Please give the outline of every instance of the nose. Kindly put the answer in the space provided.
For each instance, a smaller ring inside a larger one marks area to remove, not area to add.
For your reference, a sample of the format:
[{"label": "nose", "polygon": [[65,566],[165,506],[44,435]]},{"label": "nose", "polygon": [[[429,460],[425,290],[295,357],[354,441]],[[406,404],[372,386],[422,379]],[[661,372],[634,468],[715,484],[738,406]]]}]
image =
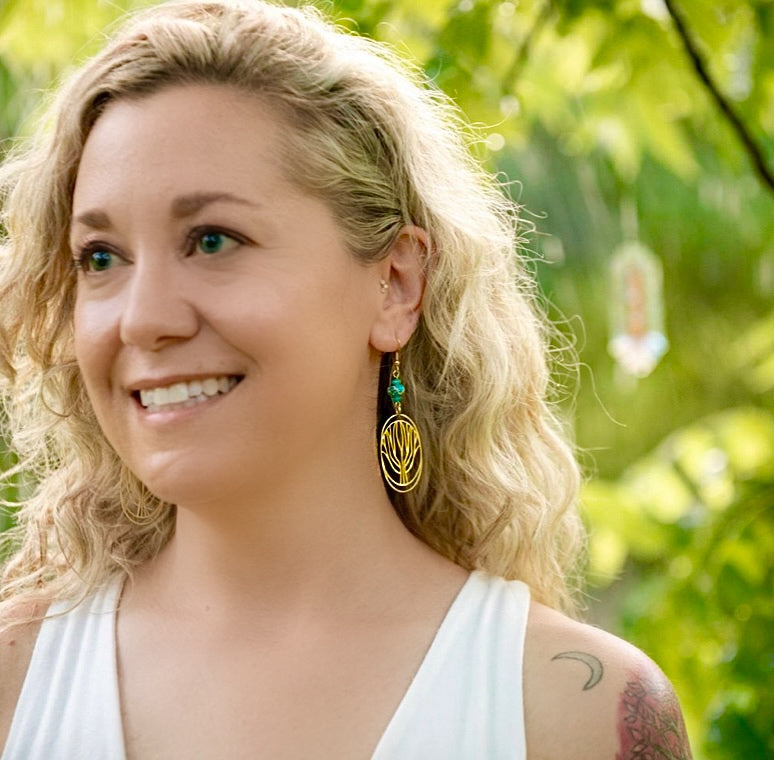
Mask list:
[{"label": "nose", "polygon": [[147,350],[157,351],[169,344],[192,338],[199,330],[199,317],[185,285],[179,262],[161,262],[157,259],[156,263],[143,262],[134,264],[126,288],[120,319],[120,337],[123,343]]}]

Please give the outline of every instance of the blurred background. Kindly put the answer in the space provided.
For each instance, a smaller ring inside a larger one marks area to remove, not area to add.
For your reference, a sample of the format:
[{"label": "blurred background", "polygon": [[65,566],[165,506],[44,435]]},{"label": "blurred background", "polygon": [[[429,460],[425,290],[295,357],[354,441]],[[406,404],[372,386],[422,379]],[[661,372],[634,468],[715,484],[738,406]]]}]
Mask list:
[{"label": "blurred background", "polygon": [[[774,453],[774,0],[357,0],[317,3],[353,30],[392,43],[456,100],[478,131],[474,149],[502,179],[534,228],[525,245],[548,309],[564,339],[557,339],[557,398],[573,428],[587,476],[582,509],[590,530],[587,618],[635,642],[662,666],[680,695],[697,760],[774,757],[773,649]],[[104,42],[105,32],[124,12],[151,3],[125,0],[0,0],[0,154],[28,131],[51,86]],[[0,470],[13,462],[13,454],[0,448]],[[6,481],[2,497],[12,500],[16,483]],[[14,518],[0,513],[0,530]]]}]

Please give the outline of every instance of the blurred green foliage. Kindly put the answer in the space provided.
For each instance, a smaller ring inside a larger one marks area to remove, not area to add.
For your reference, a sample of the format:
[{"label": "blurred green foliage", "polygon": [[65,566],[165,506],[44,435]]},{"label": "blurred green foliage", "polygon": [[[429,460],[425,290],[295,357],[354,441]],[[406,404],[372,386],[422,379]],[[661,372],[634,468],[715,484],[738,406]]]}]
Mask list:
[{"label": "blurred green foliage", "polygon": [[762,758],[772,751],[771,720],[774,710],[774,696],[769,687],[774,669],[771,634],[774,629],[774,524],[771,507],[774,502],[774,415],[753,407],[716,413],[674,432],[647,456],[627,468],[616,481],[598,480],[587,483],[584,495],[585,514],[592,528],[590,548],[590,581],[602,588],[628,570],[625,593],[619,610],[621,631],[654,657],[678,687],[699,758]]},{"label": "blurred green foliage", "polygon": [[[772,694],[774,443],[774,195],[692,65],[664,0],[422,0],[320,0],[318,4],[350,27],[393,44],[419,62],[429,77],[454,97],[479,128],[478,152],[502,176],[537,228],[528,245],[551,312],[568,338],[576,341],[579,364],[559,370],[560,380],[581,380],[572,409],[580,449],[587,452],[592,475],[583,493],[584,513],[591,532],[589,579],[595,597],[592,615],[639,645],[662,665],[680,693],[697,760],[774,756]],[[0,0],[0,140],[25,133],[44,89],[102,44],[102,31],[127,11],[153,0]],[[742,123],[764,166],[774,166],[774,8],[773,0],[677,0],[671,4],[683,20],[716,88]],[[626,240],[640,240],[663,260],[670,351],[650,377],[636,381],[621,374],[608,355],[608,268],[612,250]]]}]

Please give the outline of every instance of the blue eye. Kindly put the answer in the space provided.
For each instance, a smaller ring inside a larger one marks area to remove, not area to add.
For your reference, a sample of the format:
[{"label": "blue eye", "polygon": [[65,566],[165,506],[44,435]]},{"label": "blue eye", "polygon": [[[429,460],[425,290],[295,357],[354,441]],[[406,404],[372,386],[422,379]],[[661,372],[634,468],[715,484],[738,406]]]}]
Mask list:
[{"label": "blue eye", "polygon": [[200,235],[197,240],[197,249],[204,254],[214,254],[220,252],[230,244],[237,243],[234,239],[224,233],[215,231],[211,231]]},{"label": "blue eye", "polygon": [[80,262],[83,269],[88,272],[99,272],[104,271],[112,267],[115,262],[115,254],[105,250],[98,249],[84,252]]}]

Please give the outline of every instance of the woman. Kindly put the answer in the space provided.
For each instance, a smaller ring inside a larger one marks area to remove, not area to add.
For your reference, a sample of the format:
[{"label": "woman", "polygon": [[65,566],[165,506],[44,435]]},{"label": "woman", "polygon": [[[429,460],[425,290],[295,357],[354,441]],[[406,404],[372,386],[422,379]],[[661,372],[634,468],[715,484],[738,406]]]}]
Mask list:
[{"label": "woman", "polygon": [[52,110],[53,129],[5,168],[7,240],[0,284],[0,331],[10,438],[38,485],[22,503],[2,584],[0,740],[10,758],[253,758],[580,758],[689,757],[677,699],[656,666],[626,643],[566,616],[582,534],[574,507],[578,471],[547,401],[546,330],[534,307],[530,281],[514,256],[519,220],[493,180],[471,161],[453,108],[379,46],[339,31],[314,14],[255,2],[173,2],[140,15],[70,81]]}]

